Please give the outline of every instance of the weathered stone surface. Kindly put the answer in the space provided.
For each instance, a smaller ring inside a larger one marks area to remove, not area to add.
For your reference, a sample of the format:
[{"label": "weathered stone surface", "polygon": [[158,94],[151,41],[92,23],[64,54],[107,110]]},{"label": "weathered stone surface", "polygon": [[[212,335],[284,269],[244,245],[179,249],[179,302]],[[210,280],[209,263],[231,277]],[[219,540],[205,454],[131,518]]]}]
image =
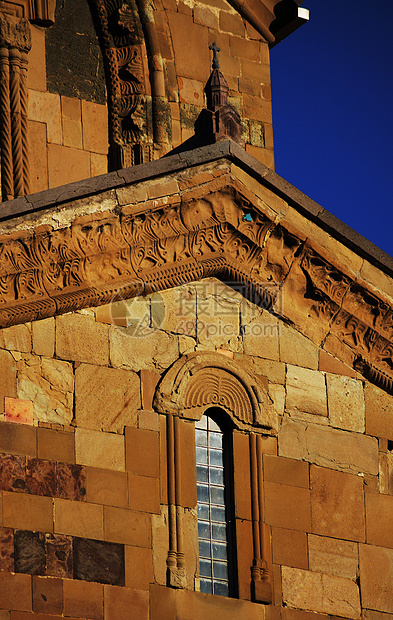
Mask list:
[{"label": "weathered stone surface", "polygon": [[169,335],[167,333],[148,328],[146,336],[139,338],[130,334],[130,328],[123,329],[110,327],[110,357],[112,365],[118,368],[125,368],[137,371],[142,369],[159,370],[165,369],[173,363],[179,356],[179,350],[177,337]]},{"label": "weathered stone surface", "polygon": [[30,324],[20,324],[22,325],[17,325],[1,330],[0,335],[0,341],[1,347],[10,350],[30,353],[31,349],[31,339]]},{"label": "weathered stone surface", "polygon": [[290,414],[296,416],[297,412],[302,412],[322,416],[327,416],[327,406],[325,376],[320,371],[306,369],[295,366],[287,365],[287,376],[286,389],[287,393],[286,400],[286,409]]},{"label": "weathered stone surface", "polygon": [[241,365],[245,367],[250,374],[255,374],[267,377],[271,383],[276,383],[284,385],[285,381],[286,368],[284,363],[271,360],[267,360],[251,355],[235,354],[235,358]]},{"label": "weathered stone surface", "polygon": [[291,458],[309,461],[316,464],[348,472],[377,474],[379,470],[378,457],[378,447],[377,440],[367,436],[334,429],[316,424],[312,425],[305,422],[284,419],[278,435],[279,447],[279,455],[286,456]]},{"label": "weathered stone surface", "polygon": [[116,431],[122,429],[125,425],[136,426],[137,416],[137,411],[140,407],[140,379],[135,373],[128,371],[87,364],[81,364],[75,371],[75,417],[78,427],[90,429],[109,431]]},{"label": "weathered stone surface", "polygon": [[125,459],[124,436],[111,433],[105,433],[100,431],[88,430],[76,428],[75,436],[76,462],[79,464],[121,471],[125,471]]},{"label": "weathered stone surface", "polygon": [[108,326],[95,322],[91,316],[82,314],[68,314],[56,318],[56,355],[62,359],[86,362],[99,365],[108,365],[109,344],[108,337]]},{"label": "weathered stone surface", "polygon": [[389,549],[368,545],[359,545],[359,552],[360,574],[360,583],[362,595],[362,602],[364,607],[383,612],[393,613],[393,549]]},{"label": "weathered stone surface", "polygon": [[260,312],[256,317],[253,309],[254,316],[244,316],[244,310],[242,314],[242,328],[244,347],[244,352],[249,355],[253,355],[270,360],[275,361],[279,361],[279,323],[277,319],[266,311]]},{"label": "weathered stone surface", "polygon": [[43,533],[23,530],[18,530],[14,532],[15,555],[15,572],[22,573],[27,573],[35,575],[45,575],[45,565],[46,561],[45,554],[45,537]]},{"label": "weathered stone surface", "polygon": [[393,521],[392,517],[393,511],[393,496],[379,493],[366,493],[366,510],[367,532],[367,543],[393,548]]},{"label": "weathered stone surface", "polygon": [[70,363],[54,359],[41,358],[34,356],[27,356],[18,363],[18,386],[17,393],[19,398],[32,401],[33,405],[34,418],[39,421],[59,423],[69,425],[73,416],[73,392],[74,382],[73,369]]},{"label": "weathered stone surface", "polygon": [[372,435],[389,439],[393,439],[393,396],[385,392],[379,388],[366,382],[365,389],[366,421],[366,433]]},{"label": "weathered stone surface", "polygon": [[180,334],[196,337],[197,319],[197,305],[196,290],[195,286],[190,286],[181,286],[169,290],[151,295],[151,313],[152,325],[165,331]]},{"label": "weathered stone surface", "polygon": [[365,541],[365,520],[363,478],[355,475],[319,467],[312,465],[310,469],[311,509],[312,531],[317,534],[361,542]]},{"label": "weathered stone surface", "polygon": [[272,543],[273,563],[299,568],[308,569],[307,536],[305,532],[280,528],[272,528]]},{"label": "weathered stone surface", "polygon": [[74,538],[73,545],[74,578],[89,581],[107,584],[120,585],[124,585],[124,546],[120,544],[82,538]]},{"label": "weathered stone surface", "polygon": [[358,586],[351,580],[289,567],[282,566],[282,582],[283,600],[288,606],[316,612],[342,616],[355,619],[359,617],[361,612]]},{"label": "weathered stone surface", "polygon": [[309,567],[311,571],[324,573],[336,576],[355,580],[358,573],[358,545],[354,542],[347,541],[309,534],[308,539]]},{"label": "weathered stone surface", "polygon": [[363,433],[365,429],[365,408],[363,388],[362,382],[355,379],[334,374],[326,374],[328,400],[329,408],[329,419],[332,426],[346,430]]},{"label": "weathered stone surface", "polygon": [[0,387],[0,413],[4,411],[4,397],[16,397],[16,365],[12,356],[8,351],[0,350],[0,374],[1,378]]},{"label": "weathered stone surface", "polygon": [[32,324],[33,352],[37,355],[41,355],[47,357],[53,357],[55,344],[55,319],[52,317],[46,319],[35,321]]},{"label": "weathered stone surface", "polygon": [[297,366],[317,370],[318,368],[318,349],[314,343],[294,329],[280,322],[280,337],[279,341],[280,357],[280,361]]}]

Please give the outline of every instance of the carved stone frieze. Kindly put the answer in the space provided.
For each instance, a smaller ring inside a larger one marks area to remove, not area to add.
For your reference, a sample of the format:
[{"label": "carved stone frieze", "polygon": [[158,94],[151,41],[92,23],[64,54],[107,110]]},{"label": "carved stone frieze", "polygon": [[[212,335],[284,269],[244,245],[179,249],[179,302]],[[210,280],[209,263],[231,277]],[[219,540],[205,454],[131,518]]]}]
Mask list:
[{"label": "carved stone frieze", "polygon": [[[321,346],[393,393],[393,309],[386,299],[379,298],[375,291],[368,291],[366,283],[356,280],[335,265],[335,259],[310,247],[305,239],[286,228],[284,220],[277,221],[263,212],[256,199],[254,205],[227,176],[220,185],[213,181],[192,192],[173,196],[168,203],[149,201],[138,206],[117,207],[112,211],[80,217],[67,227],[55,230],[41,227],[35,232],[22,232],[0,237],[0,326],[6,326],[86,307],[109,303],[121,288],[123,298],[137,296],[214,276],[226,281],[243,283],[250,297],[312,339]],[[219,387],[206,379],[202,392],[191,392],[183,397],[182,408],[196,411],[216,394],[225,392],[228,377],[224,369]],[[226,409],[233,414],[236,398],[240,401],[247,382],[240,382],[243,387],[227,391]],[[241,425],[250,419],[250,411],[234,417]]]}]

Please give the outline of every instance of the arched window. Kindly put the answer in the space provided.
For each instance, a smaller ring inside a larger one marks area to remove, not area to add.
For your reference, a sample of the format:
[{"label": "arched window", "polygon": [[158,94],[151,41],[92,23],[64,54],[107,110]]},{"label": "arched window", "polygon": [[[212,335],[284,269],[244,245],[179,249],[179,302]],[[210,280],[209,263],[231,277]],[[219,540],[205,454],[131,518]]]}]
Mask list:
[{"label": "arched window", "polygon": [[198,521],[200,588],[202,592],[225,596],[236,596],[237,592],[235,575],[234,514],[233,503],[232,456],[231,433],[224,431],[218,422],[222,420],[223,414],[221,410],[213,408],[208,410],[195,425],[196,449]]}]

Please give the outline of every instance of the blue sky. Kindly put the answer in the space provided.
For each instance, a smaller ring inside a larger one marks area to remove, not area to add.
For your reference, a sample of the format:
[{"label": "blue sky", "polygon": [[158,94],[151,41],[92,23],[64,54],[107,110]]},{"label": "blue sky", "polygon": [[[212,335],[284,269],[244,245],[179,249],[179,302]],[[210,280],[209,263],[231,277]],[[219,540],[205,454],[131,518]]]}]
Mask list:
[{"label": "blue sky", "polygon": [[273,125],[275,145],[276,172],[388,253],[393,255],[393,38],[391,30],[393,19],[393,0],[304,0],[303,7],[310,10],[310,21],[272,50],[271,55],[273,110]]}]

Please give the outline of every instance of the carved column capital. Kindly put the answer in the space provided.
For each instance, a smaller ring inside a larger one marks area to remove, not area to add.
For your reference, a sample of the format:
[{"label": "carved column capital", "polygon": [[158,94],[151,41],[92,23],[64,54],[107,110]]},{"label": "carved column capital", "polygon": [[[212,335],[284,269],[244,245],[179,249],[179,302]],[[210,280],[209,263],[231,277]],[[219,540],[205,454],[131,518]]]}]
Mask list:
[{"label": "carved column capital", "polygon": [[22,52],[28,53],[31,48],[31,36],[30,25],[27,19],[15,17],[11,15],[4,14],[0,12],[0,47],[15,48]]}]

